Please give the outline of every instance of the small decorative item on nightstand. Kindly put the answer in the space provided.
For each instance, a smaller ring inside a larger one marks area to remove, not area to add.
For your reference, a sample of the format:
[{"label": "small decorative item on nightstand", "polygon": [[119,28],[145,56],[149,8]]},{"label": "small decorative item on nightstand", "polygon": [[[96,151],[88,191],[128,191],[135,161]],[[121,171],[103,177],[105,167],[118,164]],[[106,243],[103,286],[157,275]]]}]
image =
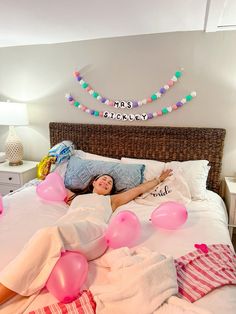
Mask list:
[{"label": "small decorative item on nightstand", "polygon": [[233,228],[235,228],[236,226],[236,178],[232,177],[226,177],[225,180],[226,185],[225,198],[229,216],[229,231],[231,239],[232,239],[233,232]]},{"label": "small decorative item on nightstand", "polygon": [[23,164],[16,167],[13,167],[9,166],[8,162],[3,162],[5,163],[0,164],[0,193],[1,195],[5,195],[14,191],[18,189],[22,186],[27,182],[35,178],[36,178],[36,172],[38,162],[30,161],[24,161],[24,163]]}]

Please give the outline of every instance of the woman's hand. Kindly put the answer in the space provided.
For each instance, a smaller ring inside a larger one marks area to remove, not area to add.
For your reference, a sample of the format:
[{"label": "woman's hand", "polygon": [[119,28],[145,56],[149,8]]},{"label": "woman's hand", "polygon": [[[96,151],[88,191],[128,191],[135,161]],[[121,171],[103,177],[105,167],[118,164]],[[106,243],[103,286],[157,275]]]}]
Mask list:
[{"label": "woman's hand", "polygon": [[159,178],[159,183],[163,182],[167,177],[172,176],[173,172],[172,169],[166,169],[168,170],[163,170],[159,177],[158,179],[157,177],[157,181]]}]

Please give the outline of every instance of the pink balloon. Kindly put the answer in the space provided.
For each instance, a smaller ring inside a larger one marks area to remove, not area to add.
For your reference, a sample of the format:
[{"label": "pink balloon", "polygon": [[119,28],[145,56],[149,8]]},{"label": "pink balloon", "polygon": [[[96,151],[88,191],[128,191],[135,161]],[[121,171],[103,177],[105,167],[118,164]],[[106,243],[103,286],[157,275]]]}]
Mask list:
[{"label": "pink balloon", "polygon": [[0,195],[0,215],[3,211],[3,205],[1,193]]},{"label": "pink balloon", "polygon": [[63,180],[59,174],[55,172],[54,172],[47,175],[44,181],[42,181],[38,186],[37,184],[36,190],[37,194],[42,198],[49,201],[62,201],[66,198],[67,194],[64,184]]},{"label": "pink balloon", "polygon": [[151,216],[151,220],[153,224],[157,227],[167,229],[175,229],[179,227],[186,222],[188,216],[186,208],[181,204],[176,202],[170,202],[172,201],[163,203],[152,212]]},{"label": "pink balloon", "polygon": [[132,212],[128,210],[126,210],[119,213],[114,217],[112,219],[108,226],[105,236],[108,246],[112,248],[119,248],[124,246],[131,247],[132,247],[139,238],[141,233],[141,227],[140,222],[137,216]]},{"label": "pink balloon", "polygon": [[77,252],[66,251],[68,252],[62,253],[62,255],[54,267],[46,283],[46,287],[50,293],[56,297],[59,301],[63,303],[67,303],[71,302],[77,298],[81,288],[85,281],[87,277],[88,271],[88,264],[86,258],[81,254]]}]

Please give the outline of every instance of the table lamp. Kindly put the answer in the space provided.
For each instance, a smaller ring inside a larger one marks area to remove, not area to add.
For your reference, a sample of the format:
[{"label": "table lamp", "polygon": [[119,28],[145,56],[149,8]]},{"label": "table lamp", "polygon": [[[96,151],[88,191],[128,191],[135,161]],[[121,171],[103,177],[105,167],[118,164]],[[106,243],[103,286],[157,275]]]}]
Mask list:
[{"label": "table lamp", "polygon": [[5,102],[0,102],[0,125],[9,125],[9,133],[5,145],[5,149],[6,157],[8,160],[10,166],[17,166],[22,164],[23,154],[23,145],[20,139],[16,134],[14,126],[24,125],[28,125],[28,119],[27,108],[26,104],[21,103]]}]

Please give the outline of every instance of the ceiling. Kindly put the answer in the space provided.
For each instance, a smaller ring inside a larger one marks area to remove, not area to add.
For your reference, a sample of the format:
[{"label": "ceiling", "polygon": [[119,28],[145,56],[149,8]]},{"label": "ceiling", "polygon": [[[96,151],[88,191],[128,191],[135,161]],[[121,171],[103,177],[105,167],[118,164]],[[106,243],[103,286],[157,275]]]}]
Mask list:
[{"label": "ceiling", "polygon": [[148,0],[144,1],[138,0],[94,0],[90,1],[80,0],[0,0],[0,47],[39,44],[57,43],[102,38],[106,38],[135,35],[183,31],[200,31],[213,32],[221,30],[236,30],[236,0]]}]

